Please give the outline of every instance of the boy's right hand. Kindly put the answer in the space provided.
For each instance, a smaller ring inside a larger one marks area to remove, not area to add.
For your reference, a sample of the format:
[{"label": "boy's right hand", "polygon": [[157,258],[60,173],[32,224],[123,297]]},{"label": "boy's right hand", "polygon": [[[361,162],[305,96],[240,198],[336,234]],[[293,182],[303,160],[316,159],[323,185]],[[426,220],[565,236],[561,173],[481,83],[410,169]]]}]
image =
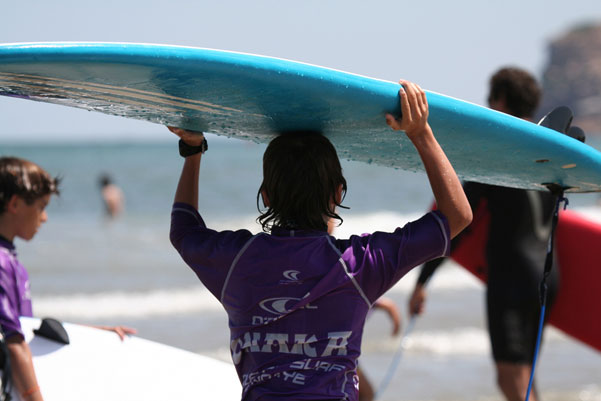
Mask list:
[{"label": "boy's right hand", "polygon": [[196,131],[187,130],[180,128],[169,126],[167,128],[185,142],[188,146],[200,146],[204,139],[204,135],[202,132]]},{"label": "boy's right hand", "polygon": [[400,87],[399,92],[402,116],[401,120],[396,119],[392,114],[386,114],[386,122],[393,130],[401,130],[405,132],[409,139],[414,140],[426,131],[431,131],[427,121],[429,113],[427,100],[425,92],[416,84],[405,80],[399,80]]}]

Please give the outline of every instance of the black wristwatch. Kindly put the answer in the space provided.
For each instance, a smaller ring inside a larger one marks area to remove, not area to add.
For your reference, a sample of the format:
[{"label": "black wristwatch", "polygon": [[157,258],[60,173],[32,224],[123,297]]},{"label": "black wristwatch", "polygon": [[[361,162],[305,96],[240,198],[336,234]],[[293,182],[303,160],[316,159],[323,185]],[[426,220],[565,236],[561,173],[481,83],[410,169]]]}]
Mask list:
[{"label": "black wristwatch", "polygon": [[208,144],[206,138],[204,138],[201,144],[197,146],[193,146],[189,145],[181,139],[179,141],[179,152],[180,156],[185,157],[183,158],[194,155],[198,153],[204,154],[208,148]]}]

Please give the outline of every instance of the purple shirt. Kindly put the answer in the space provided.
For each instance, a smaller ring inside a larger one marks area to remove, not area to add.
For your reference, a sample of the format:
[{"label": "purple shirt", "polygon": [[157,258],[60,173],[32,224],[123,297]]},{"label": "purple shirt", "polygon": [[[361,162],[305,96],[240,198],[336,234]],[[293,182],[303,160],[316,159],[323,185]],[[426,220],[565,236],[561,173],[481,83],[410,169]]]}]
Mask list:
[{"label": "purple shirt", "polygon": [[6,338],[15,335],[19,335],[24,338],[19,319],[19,316],[33,316],[28,273],[24,267],[18,260],[14,245],[0,237],[0,325]]},{"label": "purple shirt", "polygon": [[442,213],[433,212],[390,233],[377,232],[369,235],[353,236],[347,240],[338,240],[321,231],[293,231],[274,229],[271,234],[262,233],[255,235],[246,230],[218,232],[207,228],[198,212],[188,204],[176,203],[172,210],[171,241],[182,257],[209,290],[220,300],[229,317],[231,355],[243,387],[242,400],[268,400],[285,399],[308,400],[357,400],[358,381],[356,371],[365,319],[372,304],[412,268],[431,259],[448,255],[450,242],[448,223]]}]

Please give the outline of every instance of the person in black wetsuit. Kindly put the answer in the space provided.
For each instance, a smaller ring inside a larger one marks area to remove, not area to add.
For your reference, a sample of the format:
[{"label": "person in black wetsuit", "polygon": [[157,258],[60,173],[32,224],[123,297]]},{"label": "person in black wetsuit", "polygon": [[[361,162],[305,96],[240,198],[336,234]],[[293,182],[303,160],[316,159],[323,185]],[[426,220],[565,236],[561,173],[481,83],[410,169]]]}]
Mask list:
[{"label": "person in black wetsuit", "polygon": [[[487,207],[491,217],[486,253],[488,267],[487,296],[488,327],[497,374],[497,384],[508,401],[524,400],[528,386],[531,367],[534,356],[540,311],[539,284],[542,278],[553,212],[556,199],[550,192],[524,190],[470,182],[466,182],[463,187],[474,212],[480,206]],[[541,91],[535,79],[526,71],[516,68],[503,68],[495,73],[490,80],[489,106],[493,109],[528,120],[532,118],[539,102]],[[443,258],[426,263],[423,267],[409,302],[410,314],[422,314],[426,297],[425,288],[426,282],[442,262]],[[555,267],[547,281],[548,291],[547,316],[557,294],[558,284],[557,270]],[[462,239],[460,235],[452,241],[452,249]],[[538,400],[535,390],[529,399]]]}]

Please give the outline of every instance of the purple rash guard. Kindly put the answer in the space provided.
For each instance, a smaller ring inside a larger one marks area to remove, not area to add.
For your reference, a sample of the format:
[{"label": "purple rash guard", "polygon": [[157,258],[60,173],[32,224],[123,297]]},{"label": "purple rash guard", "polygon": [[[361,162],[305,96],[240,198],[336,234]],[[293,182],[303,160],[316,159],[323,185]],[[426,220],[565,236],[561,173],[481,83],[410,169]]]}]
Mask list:
[{"label": "purple rash guard", "polygon": [[432,212],[392,233],[381,232],[338,240],[322,231],[292,231],[275,228],[270,234],[262,233],[255,235],[246,230],[218,232],[207,228],[201,217],[192,206],[177,202],[173,207],[171,225],[171,242],[202,282],[223,305],[229,317],[231,355],[243,387],[242,400],[356,400],[358,396],[358,382],[356,370],[365,318],[372,304],[412,268],[431,259],[448,255],[450,242],[449,229],[446,218],[438,212]]},{"label": "purple rash guard", "polygon": [[33,316],[28,273],[24,267],[18,260],[14,245],[10,242],[0,237],[0,325],[4,334],[5,338],[17,335],[24,337],[19,320],[19,316]]}]

